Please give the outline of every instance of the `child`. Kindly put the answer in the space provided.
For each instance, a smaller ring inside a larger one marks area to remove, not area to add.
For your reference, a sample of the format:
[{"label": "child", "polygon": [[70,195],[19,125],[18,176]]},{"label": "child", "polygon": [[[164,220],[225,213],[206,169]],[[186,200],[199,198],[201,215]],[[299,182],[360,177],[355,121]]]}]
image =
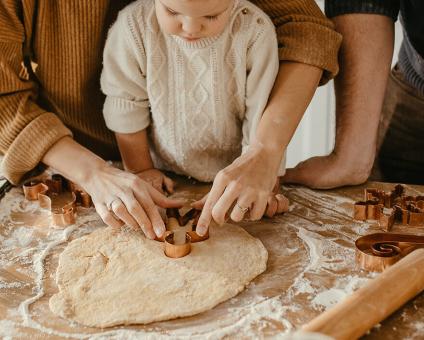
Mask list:
[{"label": "child", "polygon": [[[244,0],[138,0],[121,11],[116,22],[110,30],[104,52],[104,67],[101,79],[102,90],[107,95],[104,107],[104,116],[107,126],[116,133],[125,167],[130,171],[172,192],[172,182],[158,170],[168,170],[206,182],[213,181],[216,174],[231,163],[248,148],[255,136],[256,128],[266,105],[277,74],[279,65],[276,36],[272,22],[259,8]],[[279,175],[285,173],[283,160]]]}]

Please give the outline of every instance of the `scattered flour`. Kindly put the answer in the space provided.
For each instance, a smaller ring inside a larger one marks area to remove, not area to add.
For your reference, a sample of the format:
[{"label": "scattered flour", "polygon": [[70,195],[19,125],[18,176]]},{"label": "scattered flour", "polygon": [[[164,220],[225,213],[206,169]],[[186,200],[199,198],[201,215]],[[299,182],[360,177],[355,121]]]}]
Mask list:
[{"label": "scattered flour", "polygon": [[[73,238],[80,237],[98,228],[101,223],[96,215],[92,213],[92,209],[79,209],[76,224],[63,230],[50,229],[45,239],[40,239],[29,226],[8,223],[8,217],[12,211],[32,212],[39,207],[32,203],[22,203],[23,196],[19,190],[14,189],[1,201],[0,220],[5,227],[4,234],[0,236],[0,264],[21,263],[30,264],[34,277],[34,292],[32,296],[21,303],[17,311],[9,311],[9,315],[18,314],[22,319],[24,325],[49,335],[77,339],[159,339],[177,338],[182,339],[219,339],[236,335],[240,338],[258,338],[258,331],[277,326],[285,332],[296,331],[291,316],[294,312],[301,316],[304,296],[307,296],[311,307],[319,311],[330,307],[366,283],[372,275],[363,276],[357,275],[338,275],[338,273],[353,265],[345,262],[354,259],[354,249],[342,243],[338,243],[326,233],[329,229],[339,239],[351,242],[354,234],[366,232],[367,224],[355,224],[351,233],[332,228],[323,221],[313,223],[309,220],[311,212],[307,212],[300,222],[296,210],[306,209],[295,202],[289,207],[295,216],[285,215],[284,224],[288,230],[293,230],[300,240],[301,247],[285,246],[284,256],[288,256],[300,251],[306,258],[304,266],[284,294],[268,297],[258,295],[238,306],[239,296],[230,301],[230,321],[224,318],[217,318],[204,324],[178,328],[170,332],[158,327],[139,330],[119,328],[91,334],[87,333],[68,333],[49,328],[34,320],[30,307],[45,295],[45,258],[59,245]],[[312,202],[319,202],[337,213],[341,220],[350,218],[351,212],[345,207],[352,203],[352,200],[315,192],[311,190],[288,188],[292,193],[304,196]],[[11,321],[0,320],[0,337],[17,337],[19,325]],[[22,282],[8,282],[0,281],[0,288],[19,288]],[[332,279],[325,283],[313,278],[324,271]],[[424,334],[424,323],[415,323],[417,334]],[[319,339],[311,336],[296,337],[290,333],[286,339]],[[5,255],[22,248],[13,259]],[[189,193],[183,192],[180,197],[189,197]],[[253,284],[249,289],[256,289]],[[278,338],[284,339],[281,334]]]},{"label": "scattered flour", "polygon": [[348,276],[337,282],[337,286],[323,291],[319,293],[312,299],[312,303],[319,308],[319,306],[325,307],[325,309],[331,307],[342,300],[344,298],[351,294],[358,289],[363,286],[368,282],[370,278],[367,278],[355,276]]},{"label": "scattered flour", "polygon": [[0,320],[0,337],[5,340],[14,339],[20,335],[16,327],[17,326],[14,322],[6,320]]},{"label": "scattered flour", "polygon": [[3,289],[4,289],[23,288],[29,285],[29,284],[22,282],[8,282],[0,280],[0,290]]},{"label": "scattered flour", "polygon": [[15,247],[26,247],[32,242],[33,238],[33,229],[22,226],[15,229],[13,231],[12,235],[5,240],[3,242],[3,246],[11,249]]}]

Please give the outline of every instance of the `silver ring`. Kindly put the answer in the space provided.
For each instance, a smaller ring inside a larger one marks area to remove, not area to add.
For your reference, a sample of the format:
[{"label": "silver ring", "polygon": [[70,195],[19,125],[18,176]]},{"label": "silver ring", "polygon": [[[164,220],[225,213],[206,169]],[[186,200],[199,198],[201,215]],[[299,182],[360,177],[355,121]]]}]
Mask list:
[{"label": "silver ring", "polygon": [[112,212],[113,210],[112,211],[112,206],[114,202],[120,200],[120,198],[116,197],[110,201],[106,206],[108,210],[108,211]]},{"label": "silver ring", "polygon": [[249,207],[244,207],[240,206],[238,203],[236,204],[237,208],[239,208],[243,213],[247,213],[245,212],[249,211]]}]

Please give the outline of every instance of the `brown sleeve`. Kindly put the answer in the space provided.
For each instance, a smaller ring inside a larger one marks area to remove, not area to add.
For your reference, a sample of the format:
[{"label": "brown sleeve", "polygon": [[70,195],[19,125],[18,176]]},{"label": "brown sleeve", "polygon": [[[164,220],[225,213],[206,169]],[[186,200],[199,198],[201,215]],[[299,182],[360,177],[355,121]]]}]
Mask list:
[{"label": "brown sleeve", "polygon": [[33,81],[27,80],[22,76],[23,46],[25,35],[24,23],[21,17],[27,19],[26,15],[32,11],[31,5],[34,1],[2,0],[0,4],[0,153],[4,155],[1,165],[1,172],[13,183],[18,183],[23,175],[35,167],[41,160],[43,156],[54,143],[63,137],[72,134],[54,113],[45,111],[35,103],[37,96],[37,86]]},{"label": "brown sleeve", "polygon": [[312,65],[323,69],[323,76],[319,84],[324,84],[338,73],[338,52],[341,41],[341,35],[335,31],[332,22],[323,14],[314,0],[253,0],[252,2],[265,11],[275,24],[277,33],[279,48],[279,55],[280,61],[293,61]]}]

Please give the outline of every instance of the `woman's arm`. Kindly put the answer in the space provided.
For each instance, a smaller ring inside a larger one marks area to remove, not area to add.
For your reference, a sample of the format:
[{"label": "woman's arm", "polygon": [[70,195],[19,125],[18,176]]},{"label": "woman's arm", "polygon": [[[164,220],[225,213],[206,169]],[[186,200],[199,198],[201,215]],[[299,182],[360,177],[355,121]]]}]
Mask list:
[{"label": "woman's arm", "polygon": [[[272,93],[257,130],[257,142],[251,145],[248,151],[236,160],[216,177],[212,188],[206,200],[203,211],[198,224],[197,232],[204,235],[213,217],[217,221],[223,221],[232,202],[245,193],[251,191],[260,192],[261,197],[269,197],[271,191],[269,178],[276,176],[276,172],[269,169],[276,169],[296,128],[312,98],[319,83],[323,84],[338,72],[337,54],[341,40],[341,36],[333,30],[333,24],[322,13],[313,0],[290,1],[272,1],[258,0],[253,2],[264,10],[272,19],[276,27],[278,42],[280,65],[278,75]],[[227,186],[239,187],[239,191],[234,189],[230,195],[223,195],[224,191]],[[231,216],[238,220],[243,218],[244,213],[238,212]],[[268,201],[268,211],[270,206]]]},{"label": "woman's arm", "polygon": [[[39,95],[38,85],[23,73],[22,63],[24,59],[23,50],[24,41],[31,38],[31,28],[25,27],[21,19],[22,13],[19,13],[20,1],[0,1],[0,153],[4,155],[1,165],[3,174],[7,177],[9,181],[15,184],[19,183],[23,176],[38,165],[46,151],[59,140],[65,136],[71,136],[71,132],[60,120],[55,114],[44,109],[35,103],[35,99]],[[31,12],[23,14],[31,18]]]},{"label": "woman's arm", "polygon": [[[216,178],[207,199],[198,223],[197,232],[202,235],[206,232],[213,217],[217,221],[223,221],[228,210],[232,203],[245,192],[261,190],[261,196],[266,200],[273,189],[269,185],[270,178],[275,180],[280,162],[288,144],[308,105],[318,85],[323,71],[316,67],[299,63],[284,62],[280,64],[278,75],[266,109],[259,124],[256,136],[257,140],[250,146],[248,151],[220,173]],[[233,191],[232,195],[224,196],[220,194],[230,185],[236,187],[240,191]],[[242,219],[244,214],[237,211],[232,217],[238,220]],[[276,169],[272,174],[268,169]]]},{"label": "woman's arm", "polygon": [[252,2],[262,9],[271,19],[275,26],[277,35],[280,61],[288,61],[297,62],[314,66],[323,70],[320,85],[324,84],[335,76],[338,71],[337,53],[342,39],[340,34],[335,31],[333,23],[324,15],[314,0],[253,0]]},{"label": "woman's arm", "polygon": [[167,198],[156,190],[152,186],[141,179],[137,175],[122,171],[113,167],[99,157],[70,138],[65,136],[50,148],[43,158],[43,162],[58,171],[67,178],[82,186],[91,196],[97,211],[105,223],[116,228],[124,223],[136,229],[141,228],[147,237],[152,239],[163,234],[165,226],[156,205],[163,207],[178,207],[182,206],[182,201],[172,200]]}]

